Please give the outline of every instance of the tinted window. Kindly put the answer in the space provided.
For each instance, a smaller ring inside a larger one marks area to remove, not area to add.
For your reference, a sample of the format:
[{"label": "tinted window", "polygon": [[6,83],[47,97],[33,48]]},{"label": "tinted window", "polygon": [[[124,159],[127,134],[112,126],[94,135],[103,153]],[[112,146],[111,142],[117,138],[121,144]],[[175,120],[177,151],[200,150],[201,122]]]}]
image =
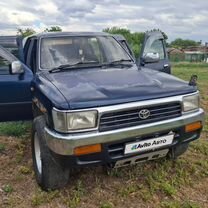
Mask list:
[{"label": "tinted window", "polygon": [[159,54],[159,58],[162,59],[166,58],[165,57],[164,49],[163,45],[163,41],[158,39],[157,40],[149,38],[146,43],[145,45],[144,52],[144,57],[147,53],[151,53],[155,54],[157,53]]}]

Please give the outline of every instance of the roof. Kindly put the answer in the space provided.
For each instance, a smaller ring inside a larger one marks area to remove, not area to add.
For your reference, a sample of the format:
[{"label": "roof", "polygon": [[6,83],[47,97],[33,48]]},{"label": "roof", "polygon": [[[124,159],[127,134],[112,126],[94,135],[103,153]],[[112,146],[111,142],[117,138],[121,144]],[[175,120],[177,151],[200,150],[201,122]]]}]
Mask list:
[{"label": "roof", "polygon": [[69,36],[111,36],[110,34],[102,32],[46,32],[42,33],[36,34],[30,36],[30,37],[34,37],[34,36],[38,38],[51,37]]},{"label": "roof", "polygon": [[23,45],[24,46],[28,38],[35,37],[39,38],[52,37],[70,36],[112,36],[111,34],[103,32],[45,32],[41,33],[33,34],[24,38],[22,43]]},{"label": "roof", "polygon": [[181,49],[173,48],[167,48],[167,52],[170,54],[174,54],[183,53],[185,52]]},{"label": "roof", "polygon": [[17,37],[19,36],[0,36],[0,45],[6,48],[18,47],[17,46]]}]

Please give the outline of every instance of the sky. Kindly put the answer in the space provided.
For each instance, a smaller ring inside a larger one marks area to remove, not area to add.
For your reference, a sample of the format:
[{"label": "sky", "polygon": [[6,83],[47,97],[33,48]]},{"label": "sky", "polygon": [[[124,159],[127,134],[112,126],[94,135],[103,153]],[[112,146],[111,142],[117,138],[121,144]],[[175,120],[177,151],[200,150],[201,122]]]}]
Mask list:
[{"label": "sky", "polygon": [[129,29],[133,32],[142,32],[156,28],[165,32],[168,36],[170,42],[176,38],[191,39],[198,41],[208,42],[208,0],[67,0],[6,0],[0,0],[0,12],[1,16],[0,21],[0,35],[7,35],[16,34],[17,28],[24,28],[31,27],[38,32],[42,31],[47,27],[58,25],[65,31],[102,31],[102,29],[115,26]]}]

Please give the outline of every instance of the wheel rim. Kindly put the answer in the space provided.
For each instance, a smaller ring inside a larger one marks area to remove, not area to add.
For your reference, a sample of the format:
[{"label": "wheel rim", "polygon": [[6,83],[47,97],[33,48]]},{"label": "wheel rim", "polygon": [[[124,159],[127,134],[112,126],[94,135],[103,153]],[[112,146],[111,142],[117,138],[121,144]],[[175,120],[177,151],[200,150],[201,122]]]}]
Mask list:
[{"label": "wheel rim", "polygon": [[34,139],[34,148],[36,164],[39,174],[43,173],[42,172],[42,163],[41,158],[40,145],[38,137],[37,132],[35,132]]}]

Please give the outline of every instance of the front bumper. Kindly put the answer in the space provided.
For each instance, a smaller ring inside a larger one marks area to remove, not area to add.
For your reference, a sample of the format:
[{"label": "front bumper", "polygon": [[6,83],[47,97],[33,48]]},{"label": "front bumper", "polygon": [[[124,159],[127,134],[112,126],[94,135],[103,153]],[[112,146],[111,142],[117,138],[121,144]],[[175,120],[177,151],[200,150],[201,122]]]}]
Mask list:
[{"label": "front bumper", "polygon": [[204,112],[201,108],[198,111],[191,113],[184,114],[179,117],[167,120],[146,124],[132,127],[103,132],[95,131],[87,132],[83,133],[65,134],[58,133],[52,130],[45,126],[45,134],[48,147],[56,154],[68,156],[73,155],[74,148],[87,145],[96,144],[101,143],[99,144],[104,144],[113,142],[118,142],[126,139],[133,138],[138,139],[142,136],[149,135],[159,132],[163,132],[181,128],[188,124],[195,122],[200,121],[204,124]]}]

